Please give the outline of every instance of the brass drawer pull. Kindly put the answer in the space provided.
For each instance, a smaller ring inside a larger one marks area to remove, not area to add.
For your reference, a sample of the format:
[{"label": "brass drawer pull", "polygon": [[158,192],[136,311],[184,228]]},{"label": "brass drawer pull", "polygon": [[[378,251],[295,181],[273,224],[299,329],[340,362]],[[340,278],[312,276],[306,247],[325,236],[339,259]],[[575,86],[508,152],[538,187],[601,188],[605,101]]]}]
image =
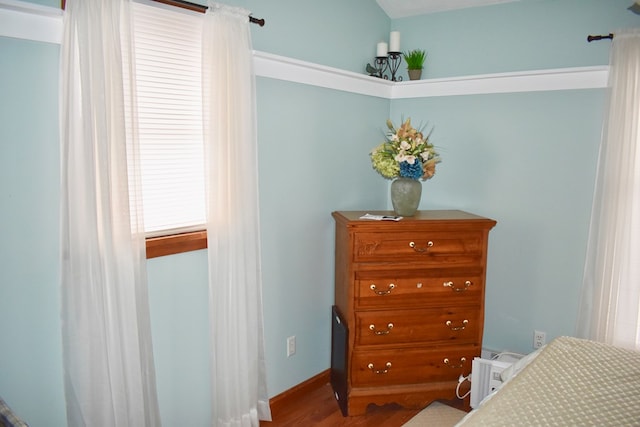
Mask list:
[{"label": "brass drawer pull", "polygon": [[463,292],[467,290],[472,284],[472,282],[468,280],[465,282],[463,287],[456,287],[453,281],[445,282],[444,281],[443,286],[448,287],[449,287],[455,292]]},{"label": "brass drawer pull", "polygon": [[466,358],[465,357],[461,357],[460,360],[460,365],[455,366],[450,364],[450,360],[448,358],[444,358],[443,362],[448,366],[452,368],[462,368],[464,367],[464,363],[466,360]]},{"label": "brass drawer pull", "polygon": [[376,335],[387,335],[392,331],[390,330],[394,327],[393,323],[389,323],[386,330],[376,330],[374,323],[369,325],[369,329]]},{"label": "brass drawer pull", "polygon": [[375,284],[371,284],[370,287],[370,289],[376,293],[376,294],[381,296],[384,295],[390,294],[393,289],[395,288],[395,284],[391,283],[390,283],[387,290],[377,290]]},{"label": "brass drawer pull", "polygon": [[452,321],[450,320],[446,321],[446,326],[448,326],[452,331],[456,331],[463,330],[465,329],[467,324],[468,324],[468,320],[466,319],[464,319],[462,323],[462,326],[452,326]]},{"label": "brass drawer pull", "polygon": [[374,369],[374,365],[373,363],[369,363],[368,366],[368,368],[376,374],[387,374],[392,365],[391,362],[387,362],[385,366],[386,366],[386,369],[378,370]]},{"label": "brass drawer pull", "polygon": [[422,253],[426,252],[429,248],[433,247],[434,243],[432,241],[428,241],[426,247],[420,248],[416,247],[416,243],[412,241],[409,244],[410,247],[414,249],[415,252]]}]

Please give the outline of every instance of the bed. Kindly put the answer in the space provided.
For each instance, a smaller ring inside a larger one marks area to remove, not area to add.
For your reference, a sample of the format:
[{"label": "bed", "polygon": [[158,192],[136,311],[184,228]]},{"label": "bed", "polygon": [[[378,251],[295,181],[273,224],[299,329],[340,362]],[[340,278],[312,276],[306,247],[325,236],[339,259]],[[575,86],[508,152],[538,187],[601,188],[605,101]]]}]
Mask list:
[{"label": "bed", "polygon": [[640,353],[592,341],[568,337],[559,337],[512,368],[502,372],[504,384],[493,394],[484,399],[479,406],[464,417],[457,425],[462,427],[479,426],[617,426],[640,426]]}]

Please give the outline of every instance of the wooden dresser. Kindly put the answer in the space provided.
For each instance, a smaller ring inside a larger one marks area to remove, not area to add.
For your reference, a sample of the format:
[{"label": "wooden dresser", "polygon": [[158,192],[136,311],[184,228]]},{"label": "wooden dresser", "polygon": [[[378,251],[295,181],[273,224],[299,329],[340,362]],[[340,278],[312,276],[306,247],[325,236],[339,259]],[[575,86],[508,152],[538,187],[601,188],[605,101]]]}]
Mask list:
[{"label": "wooden dresser", "polygon": [[[455,399],[459,376],[470,374],[472,358],[480,356],[483,332],[485,281],[488,235],[496,221],[460,211],[420,211],[413,217],[395,221],[360,220],[365,211],[333,212],[336,225],[335,273],[335,302],[332,319],[332,341],[331,382],[343,415],[359,415],[365,413],[369,404],[381,405],[394,402],[408,408],[421,408],[438,399]],[[372,214],[394,215],[388,211],[368,211]]]}]

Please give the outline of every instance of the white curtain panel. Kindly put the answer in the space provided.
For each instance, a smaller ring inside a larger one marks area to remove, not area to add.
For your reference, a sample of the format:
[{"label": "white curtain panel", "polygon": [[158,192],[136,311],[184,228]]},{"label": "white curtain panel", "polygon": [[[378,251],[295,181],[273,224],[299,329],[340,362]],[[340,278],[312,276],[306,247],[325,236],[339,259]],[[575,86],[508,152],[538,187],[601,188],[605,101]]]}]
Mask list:
[{"label": "white curtain panel", "polygon": [[61,54],[61,138],[61,309],[65,392],[69,426],[126,426],[135,427],[160,425],[155,383],[146,279],[144,238],[141,225],[130,219],[129,183],[135,183],[135,176],[129,179],[127,155],[135,165],[135,143],[127,147],[127,126],[125,116],[125,99],[132,96],[128,55],[129,49],[129,3],[121,0],[67,0]]},{"label": "white curtain panel", "polygon": [[271,419],[266,386],[266,366],[264,356],[258,181],[255,87],[248,10],[210,2],[205,19],[203,34],[203,92],[208,209],[207,216],[210,311],[212,338],[212,419],[214,426],[259,426],[259,419],[267,420]]},{"label": "white curtain panel", "polygon": [[628,348],[640,350],[640,28],[615,31],[610,58],[608,110],[605,119],[598,168],[583,285],[583,292],[577,331],[580,336]]}]

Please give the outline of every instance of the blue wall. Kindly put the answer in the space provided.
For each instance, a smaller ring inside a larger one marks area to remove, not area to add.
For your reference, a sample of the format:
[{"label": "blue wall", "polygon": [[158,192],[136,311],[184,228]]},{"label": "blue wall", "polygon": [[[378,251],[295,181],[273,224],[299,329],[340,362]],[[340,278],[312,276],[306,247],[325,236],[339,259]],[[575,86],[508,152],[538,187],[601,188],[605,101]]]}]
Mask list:
[{"label": "blue wall", "polygon": [[264,0],[234,0],[251,11],[254,16],[265,18],[267,23],[263,28],[253,28],[253,46],[257,50],[357,72],[364,72],[364,67],[375,55],[377,41],[388,39],[390,20],[373,0],[327,0],[319,1],[281,0],[265,2]]},{"label": "blue wall", "polygon": [[458,208],[491,217],[499,222],[490,234],[484,344],[489,349],[530,352],[533,329],[546,331],[548,340],[557,335],[573,335],[586,245],[604,97],[600,89],[468,96],[397,101],[393,103],[392,116],[402,114],[428,118],[435,126],[432,140],[441,148],[443,160],[434,179],[426,183],[421,208]]},{"label": "blue wall", "polygon": [[[258,77],[257,90],[266,349],[269,393],[273,396],[329,368],[329,312],[333,299],[333,210],[387,208],[389,184],[372,171],[367,154],[379,141],[385,118],[409,117],[435,125],[433,137],[444,158],[436,177],[424,185],[422,208],[461,208],[491,217],[499,221],[490,238],[485,347],[530,352],[532,329],[546,330],[549,337],[574,331],[604,99],[604,89],[389,100]],[[57,117],[58,45],[0,37],[0,222],[3,239],[0,244],[0,340],[13,342],[0,352],[0,393],[33,427],[66,425],[62,377],[58,285],[58,198],[59,162]],[[430,51],[425,78],[606,64],[609,42],[585,43],[586,34],[607,33],[623,26],[639,26],[639,18],[626,10],[629,0],[530,0],[470,10],[455,11],[390,21],[372,0],[314,2],[235,0],[268,21],[264,28],[253,27],[254,49],[361,73],[374,54],[376,42],[387,39],[390,28],[402,31],[402,49],[422,47]],[[152,327],[162,421],[165,426],[209,425],[209,386],[206,251],[197,251],[148,261]],[[297,337],[297,355],[286,358],[285,341],[291,334]],[[55,6],[58,0],[40,0],[40,4]]]},{"label": "blue wall", "polygon": [[66,423],[61,365],[62,361],[61,328],[59,317],[59,216],[58,211],[59,185],[58,110],[58,46],[0,37],[0,204],[0,320],[0,395],[34,426],[60,426]]},{"label": "blue wall", "polygon": [[391,28],[401,30],[403,49],[425,49],[428,55],[422,78],[435,78],[515,71],[521,71],[599,65],[608,64],[609,40],[587,43],[587,35],[607,34],[621,28],[639,25],[640,17],[625,9],[634,2],[627,0],[522,0],[497,5],[438,13],[394,20]]},{"label": "blue wall", "polygon": [[[546,331],[548,341],[557,335],[574,335],[584,261],[606,91],[592,89],[396,100],[391,103],[391,117],[412,117],[434,124],[433,142],[442,147],[443,160],[436,177],[425,185],[426,195],[420,208],[460,208],[495,218],[499,223],[491,233],[487,285],[484,348],[526,353],[532,351],[533,329]],[[628,11],[629,2],[625,0],[532,0],[393,20],[392,28],[401,30],[404,49],[422,48],[429,52],[423,78],[598,65],[608,64],[610,41],[586,42],[587,34],[607,34],[620,28],[640,26],[640,17]]]}]

